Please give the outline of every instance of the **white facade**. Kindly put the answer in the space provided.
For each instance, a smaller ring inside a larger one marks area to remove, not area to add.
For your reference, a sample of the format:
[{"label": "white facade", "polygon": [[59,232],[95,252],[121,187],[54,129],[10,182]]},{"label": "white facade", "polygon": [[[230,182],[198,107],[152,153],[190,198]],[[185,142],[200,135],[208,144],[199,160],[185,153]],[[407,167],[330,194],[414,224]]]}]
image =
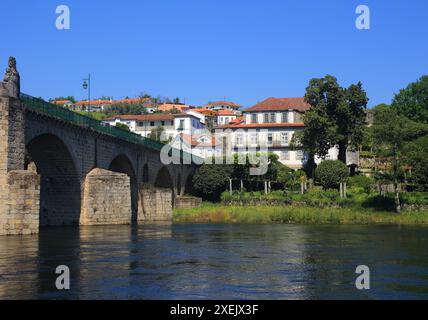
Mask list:
[{"label": "white facade", "polygon": [[139,134],[144,137],[148,137],[154,128],[161,127],[164,129],[164,137],[161,139],[166,141],[174,139],[178,134],[183,133],[190,135],[205,128],[198,118],[192,115],[186,114],[179,114],[175,115],[169,114],[155,114],[151,115],[140,115],[132,116],[128,115],[124,116],[119,115],[105,120],[102,122],[115,127],[117,123],[126,124],[132,132]]}]

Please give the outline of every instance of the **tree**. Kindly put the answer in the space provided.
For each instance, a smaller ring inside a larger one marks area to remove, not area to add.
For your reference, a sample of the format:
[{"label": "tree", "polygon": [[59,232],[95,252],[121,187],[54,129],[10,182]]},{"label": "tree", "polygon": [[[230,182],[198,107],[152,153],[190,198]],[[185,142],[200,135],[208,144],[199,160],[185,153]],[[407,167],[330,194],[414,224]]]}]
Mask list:
[{"label": "tree", "polygon": [[406,144],[414,140],[427,134],[428,132],[426,125],[413,121],[404,116],[399,114],[397,108],[393,108],[386,106],[378,106],[374,111],[373,135],[374,143],[376,147],[376,154],[392,158],[391,179],[394,186],[396,212],[399,214],[401,211],[399,183],[403,180],[403,175],[401,174],[404,157],[403,151]]},{"label": "tree", "polygon": [[205,200],[213,201],[217,201],[220,199],[221,193],[227,189],[229,183],[229,179],[232,173],[232,169],[230,165],[225,165],[203,164],[197,171],[193,178],[193,184],[194,190],[197,195],[201,197]]},{"label": "tree", "polygon": [[428,190],[428,136],[423,136],[419,138],[406,144],[404,148],[404,153],[408,163],[411,167],[410,181],[416,184],[419,190],[424,191]]},{"label": "tree", "polygon": [[59,96],[61,97],[57,97],[51,100],[52,101],[67,100],[73,103],[76,103],[76,101],[74,97],[75,96]]},{"label": "tree", "polygon": [[405,89],[403,89],[397,94],[395,96],[392,103],[392,107],[396,110],[399,115],[403,115],[412,120],[423,123],[428,124],[428,75],[423,76],[417,81],[408,85]]},{"label": "tree", "polygon": [[158,127],[152,129],[150,133],[147,137],[150,139],[157,141],[164,141],[166,140],[164,134],[165,136],[165,131],[163,127],[162,126],[158,126]]},{"label": "tree", "polygon": [[328,75],[326,77],[311,79],[306,90],[305,101],[311,105],[311,107],[304,116],[305,127],[301,132],[296,135],[296,144],[300,145],[312,155],[316,154],[324,159],[331,147],[338,146],[339,151],[338,159],[346,164],[346,152],[349,146],[355,147],[360,144],[363,138],[363,132],[365,124],[365,109],[368,102],[368,98],[360,82],[351,85],[347,88],[343,88],[339,86],[335,77]]},{"label": "tree", "polygon": [[115,127],[116,125],[116,127],[121,129],[125,131],[130,131],[130,129],[126,124],[120,123],[116,123]]},{"label": "tree", "polygon": [[348,169],[346,165],[340,161],[327,160],[322,162],[318,166],[315,171],[315,179],[317,183],[327,190],[328,189],[338,188],[340,183],[346,182],[349,175]]}]

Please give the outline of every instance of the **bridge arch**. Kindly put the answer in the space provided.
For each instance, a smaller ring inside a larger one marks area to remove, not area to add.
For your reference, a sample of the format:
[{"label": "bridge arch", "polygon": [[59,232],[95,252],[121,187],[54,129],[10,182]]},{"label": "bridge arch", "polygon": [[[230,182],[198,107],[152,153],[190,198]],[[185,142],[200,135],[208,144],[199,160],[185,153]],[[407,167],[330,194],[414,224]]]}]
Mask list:
[{"label": "bridge arch", "polygon": [[134,222],[137,218],[138,210],[138,182],[134,167],[128,157],[124,154],[120,154],[112,160],[109,166],[108,170],[115,172],[126,174],[130,177],[131,191],[131,197],[132,219]]},{"label": "bridge arch", "polygon": [[26,168],[30,162],[34,162],[38,173],[41,177],[40,194],[40,226],[79,225],[81,202],[81,190],[80,177],[73,157],[65,143],[58,136],[51,134],[42,134],[31,139],[26,146]]},{"label": "bridge arch", "polygon": [[143,166],[142,181],[144,183],[148,183],[149,181],[149,168],[148,164],[146,164]]},{"label": "bridge arch", "polygon": [[192,173],[188,175],[186,181],[185,180],[184,190],[184,194],[188,195],[192,195],[193,193],[193,180],[194,174]]},{"label": "bridge arch", "polygon": [[155,179],[154,184],[155,187],[164,188],[169,188],[173,190],[174,190],[174,182],[171,174],[166,166],[163,166],[158,172]]}]

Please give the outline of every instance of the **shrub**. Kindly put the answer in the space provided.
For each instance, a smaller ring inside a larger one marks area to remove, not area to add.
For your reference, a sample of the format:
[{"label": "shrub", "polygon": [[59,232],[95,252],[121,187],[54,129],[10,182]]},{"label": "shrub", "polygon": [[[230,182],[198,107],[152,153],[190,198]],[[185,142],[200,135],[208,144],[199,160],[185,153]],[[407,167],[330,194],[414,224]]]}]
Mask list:
[{"label": "shrub", "polygon": [[205,164],[200,167],[196,173],[193,178],[193,185],[195,193],[199,196],[205,200],[212,201],[218,201],[222,192],[228,188],[229,180],[230,175],[232,170],[230,166],[226,165],[213,165]]},{"label": "shrub", "polygon": [[325,189],[325,190],[334,188],[338,188],[339,184],[346,181],[349,175],[349,171],[345,164],[339,161],[326,160],[322,162],[318,166],[315,171],[315,181]]},{"label": "shrub", "polygon": [[348,183],[350,187],[360,188],[364,190],[364,192],[369,193],[370,193],[371,190],[373,185],[375,184],[375,180],[372,178],[362,175],[358,175],[351,177],[348,179]]}]

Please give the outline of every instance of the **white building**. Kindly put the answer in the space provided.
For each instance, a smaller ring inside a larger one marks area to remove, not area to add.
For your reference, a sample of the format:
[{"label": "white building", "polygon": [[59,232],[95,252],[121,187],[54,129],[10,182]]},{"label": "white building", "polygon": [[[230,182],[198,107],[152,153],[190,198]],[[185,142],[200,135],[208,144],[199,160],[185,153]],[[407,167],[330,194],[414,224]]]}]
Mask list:
[{"label": "white building", "polygon": [[227,136],[227,140],[231,144],[230,148],[233,153],[263,151],[272,152],[277,154],[280,162],[291,168],[297,169],[302,168],[308,157],[303,150],[291,150],[290,145],[291,140],[296,130],[301,130],[304,126],[302,118],[303,113],[310,108],[309,104],[305,103],[303,98],[270,98],[250,108],[243,110],[243,119],[226,125],[221,125],[215,129],[220,129],[224,131],[223,136]]},{"label": "white building", "polygon": [[[302,168],[305,163],[308,159],[308,155],[302,150],[290,148],[290,143],[295,132],[304,128],[303,115],[311,106],[304,101],[304,98],[269,98],[251,107],[243,110],[243,120],[236,119],[227,125],[221,125],[215,129],[223,131],[222,135],[230,145],[225,147],[225,150],[229,148],[232,153],[265,151],[277,154],[281,163],[291,168],[298,169]],[[358,166],[358,153],[347,151],[347,166]],[[331,148],[328,153],[325,159],[334,160],[338,159],[338,148]],[[320,163],[323,159],[315,157],[316,163]]]},{"label": "white building", "polygon": [[235,112],[231,110],[220,110],[218,111],[217,112],[217,125],[221,126],[223,125],[227,125],[231,122],[237,119],[237,116]]},{"label": "white building", "polygon": [[167,140],[174,139],[178,134],[182,133],[190,135],[194,134],[194,133],[204,129],[204,124],[200,122],[199,118],[191,114],[183,113],[179,114],[159,114],[137,115],[117,115],[103,120],[103,123],[113,126],[119,123],[127,125],[131,131],[141,135],[141,136],[146,137],[150,134],[152,130],[158,127],[163,127],[165,136],[164,135],[163,140]]},{"label": "white building", "polygon": [[221,143],[212,136],[210,132],[202,132],[200,133],[194,133],[193,135],[181,134],[177,135],[171,144],[173,148],[180,149],[188,153],[190,153],[201,158],[220,157],[222,153]]},{"label": "white building", "polygon": [[206,105],[201,108],[203,108],[217,111],[220,110],[229,110],[238,111],[242,106],[232,102],[224,101],[217,101],[213,102],[210,102]]}]

